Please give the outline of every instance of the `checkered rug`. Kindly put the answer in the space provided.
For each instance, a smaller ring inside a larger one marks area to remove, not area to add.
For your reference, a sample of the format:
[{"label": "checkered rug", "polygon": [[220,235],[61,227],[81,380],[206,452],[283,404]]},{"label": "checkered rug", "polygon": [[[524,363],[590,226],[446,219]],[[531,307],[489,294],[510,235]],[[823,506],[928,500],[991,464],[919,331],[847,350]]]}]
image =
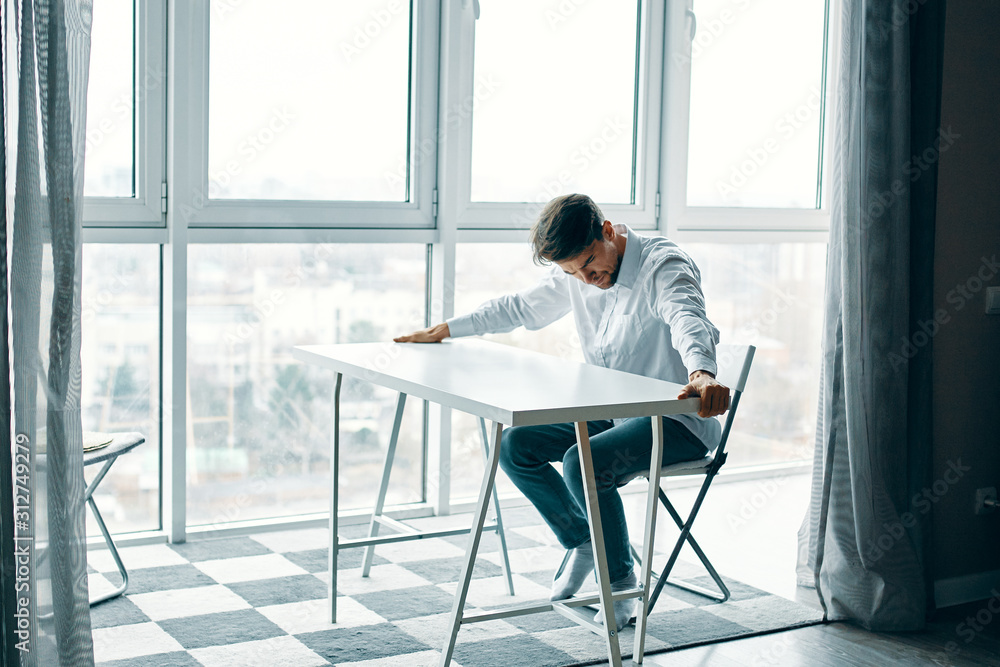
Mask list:
[{"label": "checkered rug", "polygon": [[[337,625],[328,623],[326,598],[327,572],[326,530],[308,529],[239,537],[193,541],[186,544],[139,546],[120,550],[131,580],[126,595],[94,607],[91,611],[96,659],[99,665],[202,666],[350,665],[356,667],[437,665],[461,568],[467,535],[378,546],[369,578],[360,577],[361,548],[341,551]],[[653,610],[647,636],[647,651],[654,652],[820,622],[820,612],[735,581],[727,581],[733,598],[723,605],[667,586]],[[584,664],[606,660],[606,650],[602,638],[553,612],[466,625],[459,634],[454,663],[465,667],[527,665],[531,667]],[[485,533],[468,598],[467,612],[547,599],[551,576],[564,553],[532,508],[518,508],[503,512],[517,597],[507,595],[495,535]],[[101,550],[89,553],[91,595],[111,589],[118,576],[109,552]],[[423,519],[409,523],[424,529],[459,526],[468,516]],[[695,566],[680,561],[674,575],[708,586],[712,583]],[[623,653],[630,653],[634,634],[630,627],[620,634]],[[357,526],[345,530],[346,537],[362,536],[367,527]]]}]

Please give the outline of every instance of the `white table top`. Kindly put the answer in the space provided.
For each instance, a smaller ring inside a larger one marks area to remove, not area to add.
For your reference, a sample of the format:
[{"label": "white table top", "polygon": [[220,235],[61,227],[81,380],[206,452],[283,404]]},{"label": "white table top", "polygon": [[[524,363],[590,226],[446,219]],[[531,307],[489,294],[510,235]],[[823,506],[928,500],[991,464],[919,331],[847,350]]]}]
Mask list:
[{"label": "white table top", "polygon": [[511,426],[530,425],[696,412],[700,402],[699,398],[676,399],[682,385],[569,360],[477,339],[445,340],[441,344],[371,343],[297,346],[293,351],[294,358],[424,399]]}]

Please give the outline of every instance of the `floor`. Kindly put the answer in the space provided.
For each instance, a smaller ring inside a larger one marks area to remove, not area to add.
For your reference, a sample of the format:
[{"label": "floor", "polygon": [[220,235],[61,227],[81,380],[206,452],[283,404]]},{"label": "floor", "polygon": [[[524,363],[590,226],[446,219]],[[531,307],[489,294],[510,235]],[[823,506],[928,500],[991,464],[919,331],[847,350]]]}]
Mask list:
[{"label": "floor", "polygon": [[[706,497],[692,532],[718,571],[760,589],[791,599],[809,602],[813,596],[796,585],[795,570],[797,551],[797,532],[808,505],[810,478],[808,474],[781,474],[770,479],[726,483],[722,476],[716,479]],[[677,511],[686,516],[698,492],[697,486],[670,490],[671,481],[666,481],[665,486]],[[645,505],[645,493],[626,493],[624,497],[628,517],[637,519],[631,532],[637,535]],[[659,511],[658,533],[666,538],[676,534],[676,529],[666,512]],[[694,562],[696,556],[685,546],[681,556]],[[632,484],[641,492],[644,483],[639,481]]]},{"label": "floor", "polygon": [[[826,624],[647,656],[645,664],[655,666],[717,665],[722,667],[741,665],[839,666],[844,665],[1000,665],[1000,623],[991,623],[1000,610],[1000,599],[942,611],[922,633],[889,635],[866,632],[849,624]],[[694,534],[721,573],[760,589],[818,607],[814,591],[795,585],[796,534],[808,501],[809,477],[801,474],[762,480],[715,484],[699,516]],[[116,654],[113,627],[119,624],[110,618],[103,629],[99,610],[95,617],[95,641],[100,644],[103,660],[115,661]],[[675,488],[669,495],[683,515],[696,495],[697,488]],[[641,492],[624,496],[629,516],[635,518],[637,528],[643,514],[645,496]],[[215,660],[229,665],[233,655],[214,655],[208,647],[198,661],[207,664]],[[308,571],[323,569],[326,555],[316,552],[314,561],[299,564]],[[248,592],[280,601],[281,591],[263,588],[258,592],[248,583]],[[182,546],[192,562],[202,557],[198,541]],[[664,540],[677,531],[672,526],[662,523],[660,534]],[[194,597],[190,601],[170,600],[177,604],[187,603],[194,609],[205,602]],[[107,551],[95,551],[90,558],[109,558]],[[227,573],[225,561],[217,561],[220,572]],[[168,593],[150,592],[145,595],[151,599]],[[545,541],[544,529],[532,537]],[[671,522],[664,512],[660,521]],[[181,569],[174,562],[162,564]],[[240,579],[235,571],[230,578]],[[684,554],[691,561],[694,554]]]},{"label": "floor", "polygon": [[912,667],[920,665],[935,665],[961,667],[979,667],[1000,665],[1000,629],[988,623],[979,634],[964,630],[965,618],[984,612],[993,616],[986,603],[976,603],[947,610],[931,623],[925,631],[919,633],[901,634],[870,633],[849,624],[838,623],[822,625],[682,650],[646,657],[645,664],[651,667],[691,667],[700,666],[723,667],[767,667],[771,666],[806,667]]},{"label": "floor", "polygon": [[[644,664],[651,666],[767,667],[771,666],[810,667],[894,666],[935,665],[965,667],[1000,665],[1000,622],[1000,598],[939,611],[924,632],[901,634],[871,633],[851,624],[832,623],[648,656]],[[795,586],[796,534],[808,504],[810,476],[798,474],[766,480],[713,485],[695,524],[694,534],[719,571],[761,589],[816,607],[820,606],[813,590]],[[670,494],[680,512],[693,501],[697,489],[678,489]],[[630,516],[638,516],[645,500],[629,497]]]}]

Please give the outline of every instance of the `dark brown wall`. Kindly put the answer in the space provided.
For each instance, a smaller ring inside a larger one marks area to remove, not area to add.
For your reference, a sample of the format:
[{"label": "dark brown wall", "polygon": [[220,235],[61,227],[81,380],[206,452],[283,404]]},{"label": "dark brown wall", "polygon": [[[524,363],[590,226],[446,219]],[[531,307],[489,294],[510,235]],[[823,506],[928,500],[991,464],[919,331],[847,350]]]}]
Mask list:
[{"label": "dark brown wall", "polygon": [[933,508],[933,573],[936,580],[1000,570],[1000,511],[988,516],[972,515],[976,488],[1000,485],[1000,315],[985,315],[986,285],[1000,285],[1000,269],[984,264],[983,258],[1000,260],[1000,3],[993,0],[948,0],[945,31],[941,126],[960,135],[940,157],[935,252],[935,309],[943,309],[949,318],[933,338],[934,382],[934,480],[943,480],[951,462],[971,468],[943,494]]}]

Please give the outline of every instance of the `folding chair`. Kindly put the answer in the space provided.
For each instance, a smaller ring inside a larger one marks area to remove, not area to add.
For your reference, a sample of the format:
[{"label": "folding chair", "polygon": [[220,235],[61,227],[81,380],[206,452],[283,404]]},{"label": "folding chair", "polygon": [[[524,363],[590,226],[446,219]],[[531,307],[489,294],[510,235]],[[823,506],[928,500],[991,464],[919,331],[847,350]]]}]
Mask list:
[{"label": "folding chair", "polygon": [[98,486],[112,466],[119,457],[145,442],[145,437],[140,433],[134,432],[109,434],[114,438],[106,447],[90,452],[84,452],[84,467],[104,461],[103,466],[89,484],[85,492],[85,500],[90,507],[107,546],[116,565],[122,581],[114,590],[97,597],[89,602],[91,606],[96,604],[122,595],[128,587],[128,575],[112,537],[94,500],[93,495]]},{"label": "folding chair", "polygon": [[[718,447],[703,459],[672,464],[661,468],[661,477],[704,475],[705,478],[687,519],[683,520],[668,498],[662,487],[658,491],[659,499],[680,530],[680,534],[665,566],[659,575],[653,573],[656,585],[650,597],[649,612],[653,609],[665,583],[720,602],[726,602],[730,596],[729,590],[691,533],[691,529],[712,481],[727,459],[725,449],[732,425],[747,379],[756,348],[751,345],[718,345],[717,350],[717,381],[733,390],[733,394]],[[686,582],[668,579],[685,541],[689,544],[719,589],[720,594]],[[618,485],[623,486],[637,477],[648,477],[648,471],[640,471],[619,481]],[[632,548],[633,557],[641,564],[638,553]]]},{"label": "folding chair", "polygon": [[[101,595],[89,601],[90,606],[122,595],[128,587],[128,575],[116,546],[93,497],[95,491],[117,459],[145,442],[144,436],[137,432],[107,434],[113,437],[108,444],[92,451],[85,451],[83,455],[83,467],[103,462],[104,464],[85,489],[84,500],[89,505],[111,555],[116,565],[122,581],[113,591]],[[39,469],[45,469],[47,458],[45,454],[40,454],[37,458]],[[47,555],[47,550],[40,550],[38,560],[39,564]],[[84,432],[84,441],[90,436],[99,434]],[[45,438],[41,430],[39,436],[40,443]],[[51,614],[40,615],[40,618],[51,618]]]}]

